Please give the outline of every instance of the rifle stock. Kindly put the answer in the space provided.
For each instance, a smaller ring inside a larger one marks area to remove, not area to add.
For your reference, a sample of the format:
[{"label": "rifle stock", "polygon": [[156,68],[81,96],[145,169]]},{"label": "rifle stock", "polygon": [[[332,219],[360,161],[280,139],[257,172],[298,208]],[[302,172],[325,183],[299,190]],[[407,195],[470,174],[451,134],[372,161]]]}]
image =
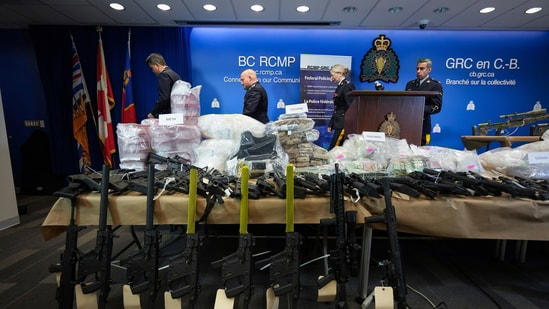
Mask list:
[{"label": "rifle stock", "polygon": [[202,239],[195,231],[196,204],[197,192],[197,169],[190,169],[189,194],[187,216],[187,226],[185,247],[182,253],[176,255],[170,259],[170,266],[168,269],[168,288],[171,294],[172,298],[181,298],[181,302],[182,308],[195,308],[198,295],[200,291],[200,287],[198,279],[199,263],[199,250],[202,244]]},{"label": "rifle stock", "polygon": [[221,275],[225,291],[226,297],[231,298],[236,297],[235,304],[235,308],[248,308],[248,304],[251,297],[252,291],[251,281],[252,277],[252,257],[251,250],[254,244],[253,235],[247,232],[248,218],[248,188],[249,170],[247,166],[243,166],[241,174],[241,201],[240,210],[239,245],[237,251],[219,260],[211,263],[212,267],[221,267]]}]

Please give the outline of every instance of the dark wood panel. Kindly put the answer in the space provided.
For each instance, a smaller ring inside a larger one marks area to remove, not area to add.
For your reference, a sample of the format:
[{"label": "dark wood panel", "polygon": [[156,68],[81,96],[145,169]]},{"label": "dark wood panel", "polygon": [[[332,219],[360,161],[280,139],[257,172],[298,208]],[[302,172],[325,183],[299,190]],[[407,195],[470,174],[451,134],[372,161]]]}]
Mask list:
[{"label": "dark wood panel", "polygon": [[397,121],[400,127],[400,138],[404,138],[411,144],[420,145],[423,121],[423,114],[425,97],[418,92],[399,92],[407,94],[402,96],[390,95],[379,95],[375,96],[371,95],[357,95],[352,104],[346,113],[345,120],[345,134],[359,134],[364,131],[378,131],[380,126],[385,120],[385,116],[391,112],[395,113]]},{"label": "dark wood panel", "polygon": [[355,90],[351,92],[352,97],[353,96],[373,96],[377,97],[382,96],[405,96],[403,97],[412,96],[433,96],[438,95],[441,93],[434,91],[379,91],[359,90]]}]

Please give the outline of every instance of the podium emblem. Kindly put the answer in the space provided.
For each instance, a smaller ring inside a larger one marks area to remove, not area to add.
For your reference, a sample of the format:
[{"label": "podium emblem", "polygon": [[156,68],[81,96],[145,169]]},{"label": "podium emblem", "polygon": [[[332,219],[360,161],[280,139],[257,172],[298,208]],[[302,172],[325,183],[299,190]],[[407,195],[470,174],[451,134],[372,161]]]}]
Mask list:
[{"label": "podium emblem", "polygon": [[364,56],[361,63],[361,71],[360,78],[361,82],[372,82],[378,80],[395,83],[398,81],[399,65],[399,58],[391,47],[391,40],[381,33],[380,36],[373,40],[372,47]]},{"label": "podium emblem", "polygon": [[387,114],[386,114],[385,118],[386,120],[382,122],[380,126],[378,131],[380,132],[384,132],[387,137],[391,137],[393,138],[400,139],[400,126],[398,122],[396,120],[396,115],[392,112]]}]

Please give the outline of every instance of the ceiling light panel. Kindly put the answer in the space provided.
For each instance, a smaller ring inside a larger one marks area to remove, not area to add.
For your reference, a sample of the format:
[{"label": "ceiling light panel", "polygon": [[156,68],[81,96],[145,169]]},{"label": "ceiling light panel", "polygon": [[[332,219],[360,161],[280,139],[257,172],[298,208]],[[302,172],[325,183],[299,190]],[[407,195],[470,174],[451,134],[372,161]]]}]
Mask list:
[{"label": "ceiling light panel", "polygon": [[[175,25],[174,20],[183,20],[190,21],[194,20],[193,16],[189,12],[185,5],[181,1],[177,0],[159,0],[155,1],[147,0],[133,0],[142,8],[158,23],[163,25],[167,24],[171,24]],[[160,2],[168,5],[172,8],[168,11],[163,11],[159,10],[156,6]]]},{"label": "ceiling light panel", "polygon": [[163,3],[159,3],[161,4],[157,4],[156,6],[159,10],[163,11],[167,11],[171,10],[171,6],[168,6],[170,5]]},{"label": "ceiling light panel", "polygon": [[114,10],[119,11],[121,11],[125,9],[125,8],[122,4],[115,2],[113,2],[109,4],[109,7]]},{"label": "ceiling light panel", "polygon": [[[113,20],[112,25],[124,25],[131,24],[148,25],[152,25],[156,23],[143,9],[132,0],[109,0],[111,1],[103,0],[104,5],[99,4],[102,1],[90,1],[92,5],[96,7],[111,18]],[[121,11],[115,11],[109,7],[109,3],[114,2],[119,3],[125,7],[125,9]],[[156,4],[159,2],[155,2],[155,6]]]},{"label": "ceiling light panel", "polygon": [[253,4],[255,5],[251,5],[250,8],[253,11],[258,13],[264,11],[264,7],[262,5],[258,4]]},{"label": "ceiling light panel", "polygon": [[541,11],[542,11],[542,7],[533,7],[528,9],[524,12],[527,14],[535,14]]},{"label": "ceiling light panel", "polygon": [[482,14],[488,14],[494,12],[495,12],[496,8],[494,7],[484,7],[486,8],[482,8],[479,12]]},{"label": "ceiling light panel", "polygon": [[[234,10],[236,13],[236,17],[238,21],[244,21],[248,22],[250,21],[273,22],[279,22],[279,6],[280,2],[271,0],[233,0]],[[253,12],[250,7],[254,5],[259,5],[263,6],[263,11],[259,12]]]},{"label": "ceiling light panel", "polygon": [[301,5],[296,8],[296,10],[297,12],[302,13],[306,13],[310,11],[310,7],[305,5]]},{"label": "ceiling light panel", "polygon": [[[236,21],[235,10],[232,5],[232,1],[220,0],[183,0],[184,4],[189,10],[195,21]],[[202,7],[206,4],[211,4],[216,7],[216,11],[207,11]],[[250,12],[249,7],[251,4],[247,6],[246,10]]]},{"label": "ceiling light panel", "polygon": [[209,12],[212,12],[218,9],[217,8],[214,4],[208,3],[207,3],[202,6],[203,9]]},{"label": "ceiling light panel", "polygon": [[[321,20],[328,4],[329,0],[307,0],[309,1],[280,0],[281,4],[280,15],[280,19],[283,21],[316,21]],[[299,6],[309,6],[309,11],[305,13],[300,13],[295,9]]]}]

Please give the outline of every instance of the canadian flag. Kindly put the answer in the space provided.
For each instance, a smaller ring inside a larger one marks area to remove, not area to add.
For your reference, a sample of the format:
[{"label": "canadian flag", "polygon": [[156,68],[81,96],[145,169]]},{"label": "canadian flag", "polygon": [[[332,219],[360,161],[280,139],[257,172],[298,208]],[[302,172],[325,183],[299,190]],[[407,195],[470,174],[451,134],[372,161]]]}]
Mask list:
[{"label": "canadian flag", "polygon": [[112,154],[116,152],[114,141],[114,136],[112,126],[110,110],[114,107],[115,103],[111,85],[105,64],[105,61],[101,36],[101,32],[99,32],[99,41],[97,51],[97,95],[98,117],[98,135],[103,145],[103,149],[102,153],[105,164],[112,168]]}]

